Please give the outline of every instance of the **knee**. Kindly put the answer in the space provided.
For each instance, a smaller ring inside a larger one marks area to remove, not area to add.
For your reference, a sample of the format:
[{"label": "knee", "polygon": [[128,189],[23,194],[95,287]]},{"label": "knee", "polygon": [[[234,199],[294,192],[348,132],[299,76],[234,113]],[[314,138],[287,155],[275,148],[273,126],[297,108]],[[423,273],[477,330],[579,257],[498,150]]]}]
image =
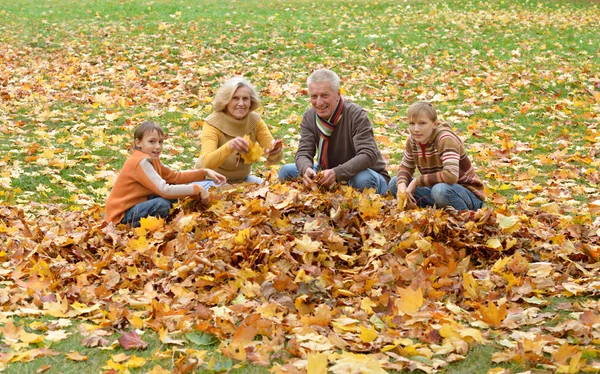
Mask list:
[{"label": "knee", "polygon": [[280,181],[285,181],[294,178],[294,172],[296,167],[295,164],[286,164],[281,167],[278,173],[278,177]]},{"label": "knee", "polygon": [[448,197],[452,193],[451,189],[449,185],[445,183],[438,183],[431,188],[431,198],[435,201],[436,205],[442,207],[447,205]]},{"label": "knee", "polygon": [[171,209],[172,203],[168,200],[160,197],[156,203],[155,209],[152,215],[153,216],[157,217],[166,218],[168,215]]}]

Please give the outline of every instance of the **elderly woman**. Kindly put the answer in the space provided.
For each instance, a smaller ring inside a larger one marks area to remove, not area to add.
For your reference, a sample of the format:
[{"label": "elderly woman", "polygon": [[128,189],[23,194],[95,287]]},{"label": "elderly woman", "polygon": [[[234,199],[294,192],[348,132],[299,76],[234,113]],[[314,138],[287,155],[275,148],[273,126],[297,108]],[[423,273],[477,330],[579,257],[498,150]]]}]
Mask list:
[{"label": "elderly woman", "polygon": [[[225,176],[229,183],[239,183],[243,182],[262,183],[262,179],[251,175],[251,164],[245,164],[239,155],[248,151],[250,145],[244,136],[248,135],[252,142],[258,142],[265,151],[268,163],[274,163],[280,161],[282,157],[282,141],[274,139],[265,123],[258,114],[254,112],[260,105],[260,100],[253,86],[244,77],[233,77],[220,87],[213,101],[213,113],[206,118],[202,129],[201,146],[201,153],[195,164],[195,168],[206,168],[211,169]],[[215,184],[210,181],[200,182],[208,187]]]}]

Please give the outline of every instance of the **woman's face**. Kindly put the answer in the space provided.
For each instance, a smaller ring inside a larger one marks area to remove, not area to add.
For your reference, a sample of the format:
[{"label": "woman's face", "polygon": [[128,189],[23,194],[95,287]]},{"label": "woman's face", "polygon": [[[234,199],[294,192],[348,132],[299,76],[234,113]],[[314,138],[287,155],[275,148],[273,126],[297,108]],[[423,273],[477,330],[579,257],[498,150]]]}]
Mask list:
[{"label": "woman's face", "polygon": [[251,102],[250,91],[248,87],[243,86],[236,89],[233,96],[226,108],[228,114],[232,117],[239,120],[244,118],[248,114],[250,110]]}]

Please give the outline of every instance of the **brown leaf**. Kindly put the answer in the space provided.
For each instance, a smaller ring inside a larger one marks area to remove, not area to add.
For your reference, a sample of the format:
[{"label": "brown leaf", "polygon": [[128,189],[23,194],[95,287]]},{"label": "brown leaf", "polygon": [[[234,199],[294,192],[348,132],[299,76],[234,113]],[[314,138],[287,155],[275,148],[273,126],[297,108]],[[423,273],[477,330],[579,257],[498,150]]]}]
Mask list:
[{"label": "brown leaf", "polygon": [[118,340],[119,344],[125,349],[145,349],[148,344],[142,340],[141,336],[134,331],[124,332],[122,336]]}]

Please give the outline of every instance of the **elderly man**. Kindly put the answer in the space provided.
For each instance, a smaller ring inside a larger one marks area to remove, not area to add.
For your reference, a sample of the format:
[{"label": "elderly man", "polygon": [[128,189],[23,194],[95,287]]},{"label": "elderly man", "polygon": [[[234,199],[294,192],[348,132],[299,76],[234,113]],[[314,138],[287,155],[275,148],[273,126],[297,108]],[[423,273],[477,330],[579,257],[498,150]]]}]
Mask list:
[{"label": "elderly man", "polygon": [[[372,187],[379,194],[385,194],[390,177],[385,169],[385,163],[375,141],[372,126],[365,111],[359,106],[344,100],[340,93],[340,79],[335,72],[327,69],[319,69],[311,74],[307,82],[312,107],[305,112],[301,124],[301,138],[295,157],[295,164],[286,164],[279,170],[279,179],[283,181],[302,176],[305,185],[316,183],[328,187],[337,182],[347,181],[349,185],[360,190]],[[317,179],[317,170],[322,172]],[[316,154],[317,162],[313,163]]]}]

